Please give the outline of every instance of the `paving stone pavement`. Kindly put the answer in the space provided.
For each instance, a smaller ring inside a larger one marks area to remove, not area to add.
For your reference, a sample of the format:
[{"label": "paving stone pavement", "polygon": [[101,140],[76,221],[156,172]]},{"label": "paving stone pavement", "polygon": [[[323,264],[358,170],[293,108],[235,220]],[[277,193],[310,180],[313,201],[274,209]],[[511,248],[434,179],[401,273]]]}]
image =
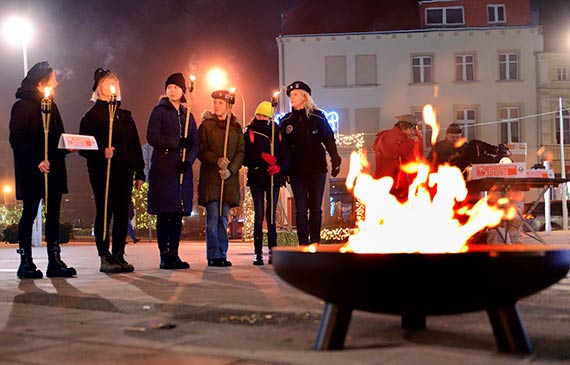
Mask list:
[{"label": "paving stone pavement", "polygon": [[[62,258],[79,272],[76,278],[62,279],[20,280],[14,275],[19,262],[13,245],[0,245],[0,364],[256,364],[463,364],[570,364],[570,307],[567,295],[570,290],[570,278],[539,294],[518,302],[525,327],[535,347],[535,352],[528,356],[505,355],[497,352],[491,328],[485,313],[479,312],[450,316],[428,317],[428,329],[417,333],[402,331],[399,317],[357,311],[353,315],[344,350],[323,352],[312,350],[323,304],[320,300],[299,291],[280,280],[270,265],[252,266],[252,243],[230,242],[229,259],[235,264],[230,268],[206,267],[205,242],[183,242],[180,255],[191,264],[191,270],[169,271],[158,269],[159,258],[156,243],[141,242],[127,245],[127,260],[135,265],[135,273],[106,275],[98,272],[99,262],[93,243],[71,243],[63,247]],[[48,262],[45,248],[34,248],[35,262],[44,273]],[[550,243],[570,243],[570,233],[553,232],[546,240]]]}]

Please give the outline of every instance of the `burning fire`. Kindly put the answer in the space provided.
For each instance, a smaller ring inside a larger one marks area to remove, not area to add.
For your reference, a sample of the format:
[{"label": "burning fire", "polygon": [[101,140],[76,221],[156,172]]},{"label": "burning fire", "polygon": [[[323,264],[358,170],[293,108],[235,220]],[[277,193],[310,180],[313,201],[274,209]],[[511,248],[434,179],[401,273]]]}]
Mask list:
[{"label": "burning fire", "polygon": [[110,85],[110,89],[111,95],[115,95],[116,94],[116,90],[114,86],[115,85]]},{"label": "burning fire", "polygon": [[44,98],[47,99],[49,98],[51,92],[49,87],[47,86],[45,86],[44,89]]},{"label": "burning fire", "polygon": [[[352,251],[358,253],[412,253],[416,252],[429,253],[449,253],[464,252],[468,250],[466,243],[471,236],[484,228],[497,226],[503,218],[512,219],[517,211],[512,206],[508,206],[508,199],[500,199],[497,206],[488,205],[486,197],[481,199],[471,206],[466,200],[468,193],[461,171],[457,168],[446,164],[439,167],[437,172],[431,173],[428,165],[421,162],[407,165],[404,171],[418,173],[409,188],[407,201],[401,202],[389,192],[394,181],[390,176],[375,180],[370,175],[363,172],[368,163],[365,157],[357,152],[353,152],[350,159],[350,167],[346,182],[348,188],[353,190],[355,196],[365,207],[365,218],[357,223],[357,230],[349,237],[349,241],[340,252]],[[437,126],[434,115],[430,119]],[[439,127],[433,129],[435,133]]]}]

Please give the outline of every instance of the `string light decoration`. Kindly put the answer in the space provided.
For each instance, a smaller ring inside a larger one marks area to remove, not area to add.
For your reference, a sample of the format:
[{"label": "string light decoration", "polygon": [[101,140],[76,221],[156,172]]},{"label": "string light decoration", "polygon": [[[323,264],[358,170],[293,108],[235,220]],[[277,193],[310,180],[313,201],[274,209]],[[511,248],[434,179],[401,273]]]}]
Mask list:
[{"label": "string light decoration", "polygon": [[333,242],[344,242],[350,235],[353,232],[354,228],[346,228],[340,227],[332,229],[325,228],[321,229],[320,236],[321,240],[332,243]]},{"label": "string light decoration", "polygon": [[151,229],[156,227],[156,215],[149,215],[147,209],[147,195],[149,186],[148,182],[144,182],[140,190],[133,189],[132,193],[132,197],[134,208],[136,212],[136,229],[148,229],[150,224]]},{"label": "string light decoration", "polygon": [[361,152],[365,142],[364,133],[356,133],[354,134],[345,135],[343,134],[339,134],[336,140],[337,146],[342,147],[347,147],[354,146],[357,152]]},{"label": "string light decoration", "polygon": [[249,187],[246,187],[244,200],[243,203],[243,207],[244,221],[242,230],[243,240],[248,241],[253,240],[254,218],[254,212],[253,201],[251,193]]}]

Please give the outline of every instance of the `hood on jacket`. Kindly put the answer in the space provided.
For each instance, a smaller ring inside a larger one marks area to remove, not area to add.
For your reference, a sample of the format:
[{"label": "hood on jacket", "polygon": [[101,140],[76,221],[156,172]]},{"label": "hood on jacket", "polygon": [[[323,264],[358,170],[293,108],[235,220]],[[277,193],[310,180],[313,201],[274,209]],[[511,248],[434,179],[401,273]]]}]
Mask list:
[{"label": "hood on jacket", "polygon": [[24,99],[41,100],[42,96],[41,92],[38,90],[36,86],[27,85],[23,85],[17,89],[15,96],[19,99]]}]

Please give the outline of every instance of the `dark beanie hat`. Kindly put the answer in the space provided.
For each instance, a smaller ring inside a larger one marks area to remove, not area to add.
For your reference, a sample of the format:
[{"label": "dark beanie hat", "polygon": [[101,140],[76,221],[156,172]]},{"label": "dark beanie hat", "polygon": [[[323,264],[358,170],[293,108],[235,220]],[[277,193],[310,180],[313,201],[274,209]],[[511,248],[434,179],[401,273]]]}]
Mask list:
[{"label": "dark beanie hat", "polygon": [[287,86],[286,92],[287,96],[290,96],[291,91],[298,89],[306,91],[310,96],[311,94],[311,90],[309,86],[305,83],[302,81],[294,81],[294,82]]},{"label": "dark beanie hat", "polygon": [[35,86],[43,79],[50,74],[53,70],[47,61],[43,61],[37,63],[30,69],[25,77],[22,82],[22,86],[27,85]]},{"label": "dark beanie hat", "polygon": [[446,131],[446,134],[462,134],[462,129],[460,125],[456,123],[453,123],[449,125]]},{"label": "dark beanie hat", "polygon": [[186,88],[185,79],[182,73],[175,73],[170,75],[167,79],[165,83],[165,89],[169,86],[167,85],[173,84],[178,86],[182,89],[183,93],[186,92]]},{"label": "dark beanie hat", "polygon": [[97,88],[100,81],[103,77],[108,75],[111,74],[111,71],[105,67],[99,67],[101,68],[97,68],[94,73],[94,83],[92,87],[92,91],[95,91]]}]

